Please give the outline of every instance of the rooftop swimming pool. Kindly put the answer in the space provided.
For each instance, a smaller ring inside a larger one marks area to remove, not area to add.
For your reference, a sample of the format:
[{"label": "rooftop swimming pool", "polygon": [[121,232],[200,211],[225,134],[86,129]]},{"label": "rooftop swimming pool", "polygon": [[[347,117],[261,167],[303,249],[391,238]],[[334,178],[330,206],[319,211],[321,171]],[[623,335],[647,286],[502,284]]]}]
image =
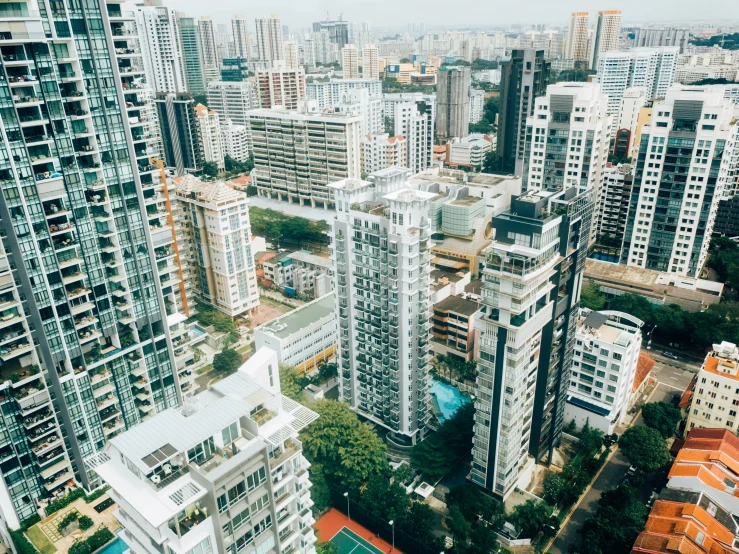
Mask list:
[{"label": "rooftop swimming pool", "polygon": [[191,337],[191,339],[196,339],[201,337],[205,335],[207,333],[206,332],[203,328],[196,324],[189,331],[189,333]]},{"label": "rooftop swimming pool", "polygon": [[125,552],[129,551],[128,545],[119,537],[114,540],[96,552],[96,554],[122,554]]},{"label": "rooftop swimming pool", "polygon": [[442,423],[446,420],[451,418],[462,405],[470,401],[468,397],[462,395],[456,388],[431,378],[431,383],[430,392],[432,396],[432,401],[437,412],[439,419]]}]

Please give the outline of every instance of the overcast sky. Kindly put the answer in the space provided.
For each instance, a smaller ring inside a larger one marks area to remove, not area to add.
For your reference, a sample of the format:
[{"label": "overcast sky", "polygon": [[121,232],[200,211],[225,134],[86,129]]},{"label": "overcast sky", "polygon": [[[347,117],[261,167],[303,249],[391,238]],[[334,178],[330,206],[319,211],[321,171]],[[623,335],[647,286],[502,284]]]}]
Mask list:
[{"label": "overcast sky", "polygon": [[565,24],[570,11],[588,11],[592,13],[604,9],[622,9],[625,22],[679,20],[694,21],[698,20],[735,21],[739,18],[739,0],[609,0],[595,2],[591,0],[353,0],[271,0],[258,2],[241,0],[163,0],[165,4],[193,16],[210,15],[219,22],[227,22],[232,14],[242,14],[252,21],[250,26],[253,31],[253,19],[274,13],[280,16],[284,24],[295,30],[308,26],[311,22],[325,19],[327,9],[334,20],[343,11],[345,21],[371,21],[374,28],[406,26],[410,22],[425,23],[427,27],[441,25],[447,27],[473,25],[481,28],[514,23],[532,24],[539,23]]}]

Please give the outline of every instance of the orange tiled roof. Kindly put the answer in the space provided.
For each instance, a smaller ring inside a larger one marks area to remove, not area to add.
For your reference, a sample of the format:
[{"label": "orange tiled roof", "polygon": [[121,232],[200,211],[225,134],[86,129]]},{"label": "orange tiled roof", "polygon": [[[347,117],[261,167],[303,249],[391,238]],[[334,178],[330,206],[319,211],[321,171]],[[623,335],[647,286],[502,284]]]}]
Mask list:
[{"label": "orange tiled roof", "polygon": [[[690,503],[661,500],[657,500],[649,516],[643,532],[638,536],[632,549],[632,554],[646,553],[717,554],[722,554],[732,552],[723,545],[733,543],[734,537],[733,533],[721,524],[701,507]],[[702,543],[698,544],[699,532],[703,534]]]},{"label": "orange tiled roof", "polygon": [[739,479],[735,476],[739,474],[739,437],[724,429],[709,429],[695,428],[690,431],[683,447],[678,451],[675,461],[669,473],[668,477],[695,477],[705,484],[717,490],[731,494],[726,487],[726,482],[732,482],[736,485],[733,490],[733,495],[739,497]]},{"label": "orange tiled roof", "polygon": [[634,380],[632,387],[632,392],[637,391],[656,363],[647,353],[641,352],[639,356],[636,370]]}]

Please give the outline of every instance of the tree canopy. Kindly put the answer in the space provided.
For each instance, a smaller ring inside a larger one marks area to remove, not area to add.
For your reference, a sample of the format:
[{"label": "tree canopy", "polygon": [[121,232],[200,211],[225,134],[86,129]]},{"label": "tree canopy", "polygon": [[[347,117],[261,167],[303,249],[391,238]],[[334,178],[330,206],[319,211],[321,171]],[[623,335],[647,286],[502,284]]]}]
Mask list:
[{"label": "tree canopy", "polygon": [[470,452],[473,435],[474,406],[470,403],[466,403],[459,408],[453,417],[446,421],[440,426],[439,430],[414,447],[411,452],[411,459],[414,467],[427,474],[432,478],[441,478],[453,468],[459,460]]},{"label": "tree canopy", "polygon": [[331,226],[323,220],[313,221],[302,217],[286,215],[282,212],[266,208],[252,207],[249,210],[250,219],[253,233],[260,236],[264,236],[271,244],[276,245],[280,243],[287,242],[297,245],[301,245],[305,242],[329,244],[330,240],[328,233]]},{"label": "tree canopy", "polygon": [[[508,519],[521,531],[521,537],[532,538],[536,536],[540,530],[550,536],[558,530],[559,526],[559,521],[556,517],[552,517],[553,508],[543,502],[530,499],[525,502],[516,506]],[[555,527],[553,529],[547,526]]]},{"label": "tree canopy", "polygon": [[239,174],[244,173],[249,173],[253,169],[254,165],[253,157],[250,155],[246,161],[242,162],[237,161],[227,154],[224,159],[224,165],[226,172]]},{"label": "tree canopy", "polygon": [[682,420],[682,415],[679,409],[673,404],[664,402],[654,402],[643,405],[642,413],[645,426],[655,429],[666,439],[672,436],[678,423]]},{"label": "tree canopy", "polygon": [[236,325],[231,317],[207,304],[197,301],[196,304],[197,310],[194,319],[203,326],[213,326],[216,331],[222,333],[233,333],[237,331]]},{"label": "tree canopy", "polygon": [[664,439],[660,432],[653,428],[642,425],[636,425],[626,430],[621,436],[619,440],[619,447],[631,464],[646,472],[654,471],[664,466],[670,462],[671,458]]},{"label": "tree canopy", "polygon": [[360,486],[374,476],[389,474],[389,466],[386,455],[386,446],[377,434],[366,424],[360,422],[357,416],[346,404],[331,400],[319,400],[311,406],[321,417],[304,429],[301,433],[305,456],[312,463],[318,463],[322,465],[327,478],[353,490],[358,490]]},{"label": "tree canopy", "polygon": [[219,173],[218,165],[214,162],[204,162],[202,168],[202,175],[210,177],[217,177]]},{"label": "tree canopy", "polygon": [[588,279],[584,279],[581,290],[580,305],[583,307],[593,310],[599,310],[603,309],[606,303],[606,297],[601,292],[600,287]]},{"label": "tree canopy", "polygon": [[216,353],[213,359],[213,368],[216,372],[223,373],[227,373],[236,370],[242,363],[242,355],[232,349],[228,348],[217,354]]},{"label": "tree canopy", "polygon": [[712,36],[708,39],[694,38],[689,41],[698,46],[713,46],[718,45],[727,50],[739,50],[739,32],[731,34],[721,34]]}]

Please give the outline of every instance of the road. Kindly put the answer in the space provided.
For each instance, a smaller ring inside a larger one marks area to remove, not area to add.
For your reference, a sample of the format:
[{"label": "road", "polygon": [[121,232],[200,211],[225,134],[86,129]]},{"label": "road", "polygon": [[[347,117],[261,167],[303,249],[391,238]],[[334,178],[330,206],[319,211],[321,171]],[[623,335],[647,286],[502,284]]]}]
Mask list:
[{"label": "road", "polygon": [[[548,551],[552,554],[566,554],[570,544],[579,542],[579,532],[585,520],[594,514],[598,506],[598,502],[602,492],[615,488],[621,483],[629,465],[625,457],[618,450],[611,458],[563,528]],[[681,393],[687,388],[694,374],[700,367],[700,363],[694,360],[689,360],[681,356],[681,360],[676,361],[650,350],[648,354],[655,359],[656,363],[649,375],[658,382],[649,402],[671,401],[675,393]],[[651,490],[640,491],[640,496],[648,497]],[[646,490],[651,488],[651,483],[648,479],[645,485]],[[639,415],[634,424],[641,424],[641,413]],[[624,429],[618,429],[619,434]],[[680,367],[675,366],[678,362]]]}]

